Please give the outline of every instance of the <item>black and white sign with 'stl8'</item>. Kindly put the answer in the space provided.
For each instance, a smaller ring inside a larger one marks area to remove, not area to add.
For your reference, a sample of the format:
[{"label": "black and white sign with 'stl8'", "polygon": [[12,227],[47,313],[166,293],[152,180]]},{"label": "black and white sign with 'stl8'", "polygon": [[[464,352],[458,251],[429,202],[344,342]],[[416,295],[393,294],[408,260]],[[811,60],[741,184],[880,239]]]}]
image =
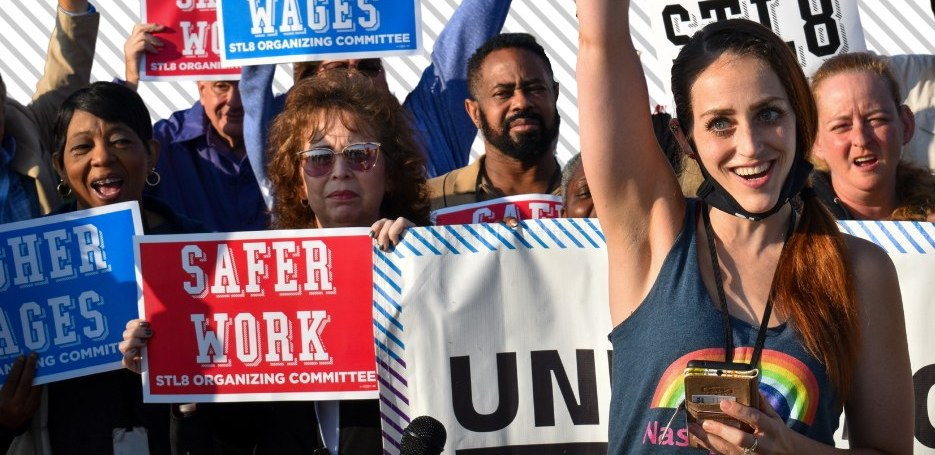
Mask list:
[{"label": "black and white sign with 'stl8'", "polygon": [[789,44],[799,63],[808,75],[817,69],[823,61],[835,55],[865,50],[866,46],[858,12],[857,0],[673,0],[669,1],[641,0],[642,5],[651,18],[652,32],[656,38],[653,42],[660,72],[666,85],[666,92],[671,93],[669,77],[673,61],[682,47],[694,33],[711,23],[723,20],[740,18],[758,22],[772,30]]}]

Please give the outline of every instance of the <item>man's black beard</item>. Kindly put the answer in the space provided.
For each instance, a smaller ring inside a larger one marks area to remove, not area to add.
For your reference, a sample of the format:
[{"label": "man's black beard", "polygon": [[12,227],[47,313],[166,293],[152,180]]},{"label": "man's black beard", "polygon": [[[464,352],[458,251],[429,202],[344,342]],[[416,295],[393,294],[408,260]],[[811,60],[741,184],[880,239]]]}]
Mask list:
[{"label": "man's black beard", "polygon": [[[524,163],[534,163],[545,154],[551,152],[554,143],[559,133],[560,118],[557,109],[551,127],[544,121],[541,115],[527,111],[519,112],[505,119],[502,129],[499,134],[490,127],[484,112],[480,111],[481,128],[484,138],[492,145],[505,154]],[[536,131],[520,134],[515,141],[510,134],[510,125],[515,121],[520,119],[528,119],[537,121],[540,128]]]}]

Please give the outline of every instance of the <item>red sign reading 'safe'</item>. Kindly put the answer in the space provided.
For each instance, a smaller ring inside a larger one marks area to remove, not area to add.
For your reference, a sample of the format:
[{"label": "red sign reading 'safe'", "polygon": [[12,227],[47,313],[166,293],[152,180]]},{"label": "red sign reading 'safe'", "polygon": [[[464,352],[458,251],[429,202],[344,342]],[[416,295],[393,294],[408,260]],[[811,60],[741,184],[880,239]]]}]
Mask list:
[{"label": "red sign reading 'safe'", "polygon": [[165,44],[154,54],[144,53],[141,68],[141,78],[145,80],[239,80],[241,71],[239,67],[222,67],[220,57],[221,40],[217,15],[217,0],[143,0],[141,4],[142,22],[161,24],[167,28],[156,35]]},{"label": "red sign reading 'safe'", "polygon": [[509,216],[518,220],[557,218],[561,217],[562,200],[560,196],[541,194],[523,194],[525,195],[508,196],[476,203],[444,208],[436,210],[431,213],[431,220],[434,225],[473,224],[480,223],[494,223],[502,221]]},{"label": "red sign reading 'safe'", "polygon": [[145,402],[308,400],[360,399],[377,397],[372,308],[372,246],[366,228],[136,237],[136,255],[141,286],[140,313],[151,325],[154,333],[143,356]]}]

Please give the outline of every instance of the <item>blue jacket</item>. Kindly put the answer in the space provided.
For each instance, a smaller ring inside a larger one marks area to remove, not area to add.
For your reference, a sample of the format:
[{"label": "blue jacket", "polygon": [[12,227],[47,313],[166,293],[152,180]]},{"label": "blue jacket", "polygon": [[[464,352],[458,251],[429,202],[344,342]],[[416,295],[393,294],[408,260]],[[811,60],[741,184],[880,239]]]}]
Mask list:
[{"label": "blue jacket", "polygon": [[[469,97],[467,79],[467,61],[476,49],[502,29],[510,8],[511,0],[464,0],[454,13],[436,41],[432,53],[432,64],[424,71],[418,84],[402,103],[413,115],[416,127],[426,148],[428,177],[433,177],[466,166],[477,130],[464,108],[464,101]],[[244,124],[244,141],[248,156],[268,205],[272,205],[271,187],[267,178],[265,149],[268,124],[282,110],[283,100],[273,98],[272,85],[275,65],[243,67],[240,91],[245,113]]]}]

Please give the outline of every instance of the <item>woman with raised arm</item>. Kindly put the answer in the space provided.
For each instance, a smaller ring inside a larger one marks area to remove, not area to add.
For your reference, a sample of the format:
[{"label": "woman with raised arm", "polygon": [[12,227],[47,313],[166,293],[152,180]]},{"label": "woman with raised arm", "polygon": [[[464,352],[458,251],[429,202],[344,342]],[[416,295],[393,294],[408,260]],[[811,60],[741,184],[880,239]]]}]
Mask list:
[{"label": "woman with raised arm", "polygon": [[[686,200],[653,135],[646,86],[628,28],[629,0],[577,0],[580,40],[577,72],[583,160],[597,212],[608,243],[611,315],[615,327],[610,336],[614,348],[609,450],[611,454],[677,451],[692,444],[727,454],[833,453],[833,437],[842,408],[846,409],[852,450],[868,453],[907,453],[912,451],[913,399],[905,329],[896,272],[887,255],[871,243],[839,234],[833,219],[804,185],[810,168],[805,157],[815,137],[816,112],[806,79],[785,43],[758,23],[736,20],[713,23],[694,35],[674,62],[672,84],[679,122],[671,124],[685,152],[695,155],[706,179],[697,200]],[[748,427],[748,431],[710,419],[690,426],[675,418],[684,395],[683,371],[690,360],[748,363],[759,370],[760,406],[745,406],[725,398],[731,390],[711,390],[711,396],[702,401]]]}]

